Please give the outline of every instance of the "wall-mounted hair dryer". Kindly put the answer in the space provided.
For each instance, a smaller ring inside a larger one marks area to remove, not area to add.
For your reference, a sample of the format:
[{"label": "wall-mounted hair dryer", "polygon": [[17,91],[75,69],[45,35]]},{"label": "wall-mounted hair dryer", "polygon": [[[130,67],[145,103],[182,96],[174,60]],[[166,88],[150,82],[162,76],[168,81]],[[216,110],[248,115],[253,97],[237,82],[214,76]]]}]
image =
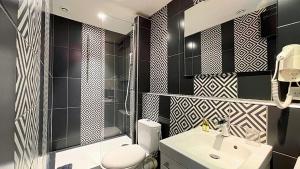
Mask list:
[{"label": "wall-mounted hair dryer", "polygon": [[[276,59],[275,71],[274,75],[272,79],[272,94],[274,101],[279,108],[283,109],[287,107],[291,104],[292,100],[300,100],[299,96],[300,92],[300,84],[299,86],[300,78],[300,45],[294,44],[284,46],[282,50],[278,55]],[[287,95],[285,101],[281,101],[279,97],[278,91],[279,89],[279,81],[282,82],[289,82],[289,86]],[[297,83],[298,87],[292,87],[292,82],[293,82]]]}]

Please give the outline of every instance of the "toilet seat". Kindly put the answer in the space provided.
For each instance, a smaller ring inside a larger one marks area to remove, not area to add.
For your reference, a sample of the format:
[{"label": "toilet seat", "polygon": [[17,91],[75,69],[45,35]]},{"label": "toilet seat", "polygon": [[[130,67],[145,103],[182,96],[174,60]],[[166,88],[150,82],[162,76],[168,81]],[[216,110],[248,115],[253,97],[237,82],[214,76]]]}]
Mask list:
[{"label": "toilet seat", "polygon": [[132,144],[134,145],[123,146],[116,149],[112,151],[105,155],[102,161],[102,166],[108,169],[120,169],[129,168],[137,165],[143,161],[146,157],[146,153],[142,147],[136,144]]}]

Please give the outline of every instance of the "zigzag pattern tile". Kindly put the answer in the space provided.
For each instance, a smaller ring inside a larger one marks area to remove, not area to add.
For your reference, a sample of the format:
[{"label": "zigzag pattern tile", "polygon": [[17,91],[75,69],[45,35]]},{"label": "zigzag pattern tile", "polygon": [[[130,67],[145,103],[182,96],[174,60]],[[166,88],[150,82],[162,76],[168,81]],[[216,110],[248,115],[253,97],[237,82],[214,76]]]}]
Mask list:
[{"label": "zigzag pattern tile", "polygon": [[211,28],[205,30],[201,32],[201,66],[202,74],[215,74],[222,73],[222,42],[221,29],[221,25],[218,25]]},{"label": "zigzag pattern tile", "polygon": [[143,95],[142,106],[142,118],[145,119],[149,119],[153,121],[158,122],[159,112],[159,95],[145,94]]},{"label": "zigzag pattern tile", "polygon": [[82,29],[82,54],[83,54],[81,70],[81,130],[81,145],[85,145],[93,143],[98,142],[104,139],[104,83],[105,51],[105,32],[103,29],[92,26],[91,25],[83,24]]},{"label": "zigzag pattern tile", "polygon": [[172,136],[189,130],[197,126],[202,123],[204,118],[206,118],[208,122],[211,129],[217,130],[216,122],[221,118],[226,116],[230,116],[231,130],[231,134],[240,137],[244,138],[246,134],[245,127],[253,128],[260,131],[260,141],[265,144],[267,135],[266,130],[266,125],[267,121],[266,119],[267,107],[262,105],[247,104],[241,103],[234,103],[221,101],[197,99],[177,97],[171,97],[170,120],[170,136]]},{"label": "zigzag pattern tile", "polygon": [[170,136],[174,136],[175,135],[191,129],[197,126],[201,123],[202,117],[198,107],[195,105],[198,105],[199,101],[200,100],[188,98],[175,97],[171,97],[170,118]]},{"label": "zigzag pattern tile", "polygon": [[237,88],[237,77],[235,73],[223,73],[225,74],[213,75],[215,76],[209,75],[199,75],[195,76],[194,81],[194,92],[196,96],[211,97],[216,97],[233,98],[237,98],[237,93],[238,95]]},{"label": "zigzag pattern tile", "polygon": [[204,0],[193,0],[194,5],[195,5],[203,1],[206,1]]},{"label": "zigzag pattern tile", "polygon": [[[206,118],[208,122],[211,129],[217,129],[216,123],[222,118],[223,118],[229,115],[231,111],[229,102],[218,101],[214,100],[200,100],[199,104],[197,105],[196,105],[201,113],[203,118]],[[202,120],[201,121],[202,123]]]},{"label": "zigzag pattern tile", "polygon": [[266,9],[262,9],[249,14],[245,15],[234,20],[234,36],[235,68],[235,72],[241,72],[262,71],[267,70],[267,39],[260,36],[261,32],[260,31],[260,14]]},{"label": "zigzag pattern tile", "polygon": [[265,143],[266,141],[266,128],[267,122],[266,124],[267,118],[266,120],[267,112],[267,106],[261,105],[250,104],[238,103],[231,103],[232,111],[231,116],[230,114],[231,123],[233,126],[237,126],[232,130],[232,134],[244,137],[246,133],[245,132],[244,128],[246,127],[253,128],[259,131],[260,131],[261,138],[261,142]]},{"label": "zigzag pattern tile", "polygon": [[38,159],[38,149],[39,127],[39,116],[40,76],[40,72],[41,38],[41,23],[42,1],[36,0],[25,0],[19,1],[18,18],[18,23],[17,25],[19,33],[17,35],[16,44],[18,55],[16,59],[17,78],[16,87],[16,93],[15,110],[16,114],[15,119],[15,123],[14,142],[16,146],[14,153],[14,157],[15,169],[37,169]]},{"label": "zigzag pattern tile", "polygon": [[167,51],[168,31],[167,7],[165,6],[151,17],[151,28],[150,49],[150,91],[153,93],[167,93],[168,91],[168,87],[167,89],[168,83],[167,81],[168,77],[168,61],[167,57],[168,57]]}]

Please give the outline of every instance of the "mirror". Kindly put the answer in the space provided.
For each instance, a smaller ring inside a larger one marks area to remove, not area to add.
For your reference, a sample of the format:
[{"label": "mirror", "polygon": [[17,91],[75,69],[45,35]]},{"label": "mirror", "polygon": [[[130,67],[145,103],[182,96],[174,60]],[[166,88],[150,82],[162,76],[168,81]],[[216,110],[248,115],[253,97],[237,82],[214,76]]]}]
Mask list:
[{"label": "mirror", "polygon": [[185,76],[193,76],[199,74],[216,74],[232,72],[255,72],[272,70],[274,55],[276,48],[270,50],[268,46],[272,45],[273,41],[269,41],[272,37],[276,36],[276,29],[277,11],[276,6],[277,0],[204,0],[185,11],[185,28],[184,32],[185,42]]}]

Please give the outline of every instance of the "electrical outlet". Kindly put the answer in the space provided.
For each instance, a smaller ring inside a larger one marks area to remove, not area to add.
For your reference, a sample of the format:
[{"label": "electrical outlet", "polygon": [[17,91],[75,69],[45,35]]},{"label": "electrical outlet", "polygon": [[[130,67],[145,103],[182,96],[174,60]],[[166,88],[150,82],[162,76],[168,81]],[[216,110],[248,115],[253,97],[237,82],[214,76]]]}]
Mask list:
[{"label": "electrical outlet", "polygon": [[293,99],[296,100],[300,100],[300,87],[292,87],[290,88],[290,92],[293,96]]}]

